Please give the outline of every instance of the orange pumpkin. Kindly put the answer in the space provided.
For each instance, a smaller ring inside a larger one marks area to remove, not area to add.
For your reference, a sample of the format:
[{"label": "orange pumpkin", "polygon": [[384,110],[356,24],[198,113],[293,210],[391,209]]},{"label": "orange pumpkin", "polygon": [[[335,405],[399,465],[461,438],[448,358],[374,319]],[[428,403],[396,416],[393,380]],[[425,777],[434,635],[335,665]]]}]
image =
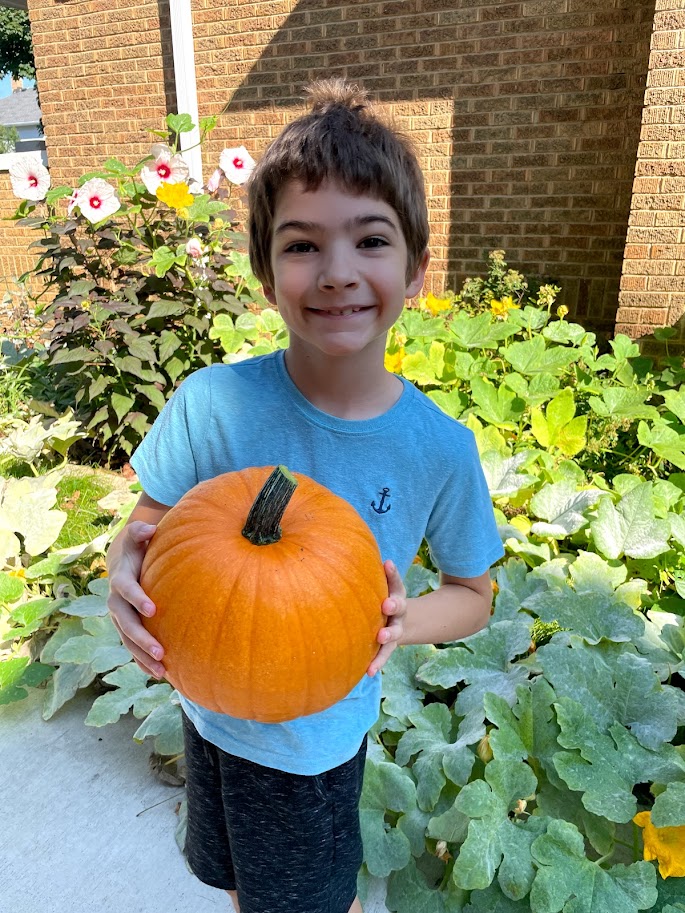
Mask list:
[{"label": "orange pumpkin", "polygon": [[168,680],[185,696],[209,709],[260,722],[280,722],[321,711],[344,697],[362,678],[379,648],[376,637],[384,622],[380,606],[389,591],[379,549],[370,529],[352,506],[309,477],[282,468],[263,467],[224,474],[195,486],[163,517],[146,551],[140,583],[158,609],[153,617],[141,620],[164,647]]}]

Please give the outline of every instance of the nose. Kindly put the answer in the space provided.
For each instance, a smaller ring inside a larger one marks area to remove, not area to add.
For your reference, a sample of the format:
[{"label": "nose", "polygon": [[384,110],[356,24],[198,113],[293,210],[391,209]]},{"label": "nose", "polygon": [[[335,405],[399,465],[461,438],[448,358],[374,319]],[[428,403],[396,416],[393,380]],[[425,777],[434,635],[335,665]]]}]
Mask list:
[{"label": "nose", "polygon": [[319,289],[323,291],[334,291],[348,288],[356,288],[359,284],[359,276],[352,256],[341,246],[336,245],[329,251],[322,264],[318,282]]}]

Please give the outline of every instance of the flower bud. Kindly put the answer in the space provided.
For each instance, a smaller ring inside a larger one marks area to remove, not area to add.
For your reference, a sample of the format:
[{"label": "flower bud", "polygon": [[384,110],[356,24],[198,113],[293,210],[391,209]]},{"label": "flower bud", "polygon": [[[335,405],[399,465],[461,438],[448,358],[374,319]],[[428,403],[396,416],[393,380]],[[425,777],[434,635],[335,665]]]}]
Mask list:
[{"label": "flower bud", "polygon": [[486,764],[493,759],[493,752],[490,743],[489,735],[487,734],[479,741],[477,749],[477,754],[481,761]]},{"label": "flower bud", "polygon": [[199,239],[194,237],[187,242],[186,247],[186,253],[194,259],[201,257],[203,253],[202,245]]}]

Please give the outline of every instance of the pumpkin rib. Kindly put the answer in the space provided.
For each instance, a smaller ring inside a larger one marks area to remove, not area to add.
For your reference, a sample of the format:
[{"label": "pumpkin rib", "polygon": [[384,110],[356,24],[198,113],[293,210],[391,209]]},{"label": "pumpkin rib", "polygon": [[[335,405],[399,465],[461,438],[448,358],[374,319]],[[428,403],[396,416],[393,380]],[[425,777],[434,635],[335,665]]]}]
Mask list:
[{"label": "pumpkin rib", "polygon": [[[212,659],[215,653],[219,653],[219,655],[227,655],[230,651],[225,651],[221,650],[221,645],[225,640],[229,633],[229,628],[228,624],[224,624],[221,629],[221,635],[214,644],[212,650]],[[219,676],[210,675],[209,678],[211,685],[212,696],[217,708],[221,707],[222,702],[221,695],[216,689],[220,687]],[[238,572],[235,577],[228,593],[222,599],[226,606],[231,605],[231,599],[242,579],[242,575]],[[242,571],[247,563],[249,556],[247,550],[244,554],[240,570]],[[252,600],[250,604],[254,613],[254,604]]]},{"label": "pumpkin rib", "polygon": [[[345,622],[345,613],[342,607],[337,605],[335,600],[330,600],[331,604],[335,606],[342,621],[342,628],[345,633],[346,643],[348,647],[354,643],[354,638],[350,636],[349,626]],[[343,652],[347,659],[347,671],[346,678],[352,679],[354,657],[352,649],[347,649]],[[331,582],[327,576],[323,576],[319,578],[323,580],[325,585],[322,590],[335,594],[335,588],[331,586]],[[328,568],[321,566],[318,569],[319,573],[325,574]],[[314,572],[316,575],[317,569],[315,566]]]}]

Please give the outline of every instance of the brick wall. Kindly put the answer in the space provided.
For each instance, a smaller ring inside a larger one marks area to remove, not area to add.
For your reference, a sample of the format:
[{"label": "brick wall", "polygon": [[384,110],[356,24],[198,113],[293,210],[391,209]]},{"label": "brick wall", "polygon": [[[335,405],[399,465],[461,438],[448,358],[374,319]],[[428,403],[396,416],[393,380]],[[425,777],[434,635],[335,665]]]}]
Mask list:
[{"label": "brick wall", "polygon": [[147,0],[28,0],[44,129],[53,184],[74,182],[81,174],[98,166],[110,155],[132,162],[148,153],[151,140],[145,130],[162,127],[172,89],[164,74],[171,71],[170,47],[170,24],[167,3]]},{"label": "brick wall", "polygon": [[622,278],[617,329],[634,337],[647,335],[657,326],[678,324],[680,346],[685,345],[685,322],[681,319],[685,311],[685,0],[657,0],[645,103]]},{"label": "brick wall", "polygon": [[465,275],[482,272],[486,251],[503,247],[513,267],[558,281],[564,288],[564,300],[582,320],[608,332],[613,329],[634,172],[655,0],[544,0],[501,4],[478,0],[413,0],[409,2],[343,3],[337,0],[264,0],[260,2],[193,0],[199,103],[202,116],[226,108],[206,158],[216,159],[222,146],[244,143],[256,156],[299,107],[302,85],[314,78],[336,74],[357,80],[382,100],[382,109],[414,138],[426,175],[431,208],[433,263],[429,288],[459,287]]}]

